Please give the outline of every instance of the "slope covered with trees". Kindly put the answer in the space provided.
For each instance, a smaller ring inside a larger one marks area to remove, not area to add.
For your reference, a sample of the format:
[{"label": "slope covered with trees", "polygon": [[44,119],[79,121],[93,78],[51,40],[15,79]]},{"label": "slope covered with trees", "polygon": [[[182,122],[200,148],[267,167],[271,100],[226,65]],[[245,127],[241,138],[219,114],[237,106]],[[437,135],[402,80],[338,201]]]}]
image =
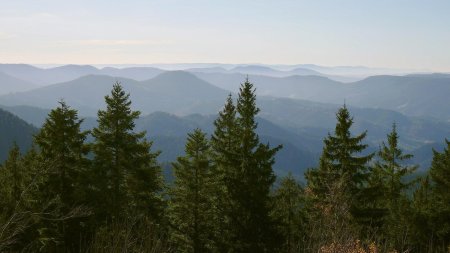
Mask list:
[{"label": "slope covered with trees", "polygon": [[18,145],[21,150],[26,151],[31,147],[32,141],[32,136],[39,130],[13,114],[2,109],[0,109],[0,161],[4,161],[7,157],[8,151],[13,147],[14,143]]},{"label": "slope covered with trees", "polygon": [[237,99],[229,95],[214,122],[211,137],[199,128],[190,131],[185,142],[185,153],[172,163],[173,183],[165,183],[157,158],[160,154],[145,137],[146,133],[137,129],[136,124],[140,112],[133,109],[132,100],[121,84],[116,83],[109,94],[105,96],[104,109],[98,110],[97,123],[91,130],[82,130],[78,112],[63,101],[49,113],[42,127],[34,137],[33,146],[27,151],[14,144],[0,168],[0,251],[5,252],[274,252],[447,252],[450,246],[449,194],[450,142],[446,139],[444,151],[433,151],[433,161],[428,174],[412,180],[410,175],[416,167],[410,163],[411,156],[398,147],[400,137],[395,124],[377,152],[367,150],[367,131],[354,133],[352,127],[354,121],[349,109],[345,105],[337,111],[335,129],[325,136],[322,153],[317,166],[306,173],[306,182],[303,186],[291,175],[277,179],[274,170],[276,155],[284,148],[265,141],[259,136],[256,117],[260,111],[256,102],[255,87],[247,80],[241,84]]}]

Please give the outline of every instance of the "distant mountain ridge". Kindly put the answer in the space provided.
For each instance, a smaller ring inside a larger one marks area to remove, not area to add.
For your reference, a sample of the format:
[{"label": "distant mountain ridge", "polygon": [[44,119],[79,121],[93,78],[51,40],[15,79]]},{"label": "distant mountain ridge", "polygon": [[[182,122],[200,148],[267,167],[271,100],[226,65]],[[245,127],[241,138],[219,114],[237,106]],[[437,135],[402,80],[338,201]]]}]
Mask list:
[{"label": "distant mountain ridge", "polygon": [[[351,83],[343,83],[319,76],[306,76],[272,77],[257,75],[248,75],[249,79],[254,82],[258,95],[310,100],[323,103],[340,104],[347,103],[353,106],[368,108],[379,108],[393,110],[412,116],[433,117],[445,121],[450,121],[450,101],[448,97],[450,93],[450,75],[445,75],[429,74],[431,75],[403,76],[375,76]],[[247,76],[242,74],[208,73],[194,73],[199,77],[219,87],[232,91],[236,90],[240,82]]]},{"label": "distant mountain ridge", "polygon": [[38,87],[34,84],[15,77],[4,73],[0,71],[0,95],[17,92],[30,90],[36,88]]},{"label": "distant mountain ridge", "polygon": [[[447,97],[450,92],[450,74],[416,74],[404,76],[376,76],[352,83],[343,83],[320,76],[301,76],[275,77],[260,75],[248,75],[250,81],[254,83],[258,95],[257,102],[260,108],[261,134],[263,140],[275,144],[284,144],[287,148],[278,164],[280,171],[292,168],[299,163],[303,166],[310,166],[321,149],[323,137],[335,127],[335,111],[345,102],[356,120],[352,132],[357,133],[368,130],[367,143],[374,152],[390,130],[393,122],[397,123],[402,147],[422,158],[420,162],[423,168],[428,166],[430,159],[429,148],[434,147],[439,148],[442,141],[450,136],[450,103]],[[104,96],[110,93],[112,86],[115,82],[121,82],[125,90],[130,93],[133,109],[142,111],[142,117],[136,126],[153,134],[156,127],[162,131],[155,137],[155,145],[165,151],[161,159],[171,159],[182,152],[185,139],[186,129],[191,130],[195,127],[201,127],[211,134],[213,117],[222,108],[226,98],[230,93],[234,96],[247,75],[239,73],[230,73],[228,68],[217,67],[209,73],[204,68],[201,72],[171,71],[144,69],[138,67],[129,69],[101,68],[106,74],[88,74],[69,81],[58,83],[27,91],[0,95],[0,106],[39,127],[48,111],[58,105],[57,101],[63,99],[72,107],[79,110],[81,117],[87,117],[85,126],[95,126],[95,119],[98,109],[104,108]],[[76,66],[72,65],[53,68],[54,72],[74,77],[85,73],[100,70],[91,66]],[[143,74],[140,81],[113,75],[139,75],[148,70],[148,76],[156,75],[147,79],[147,74]],[[35,69],[20,65],[31,73]],[[267,68],[255,68],[263,72]],[[295,154],[302,158],[300,163]],[[13,78],[11,74],[4,74]]]},{"label": "distant mountain ridge", "polygon": [[104,101],[103,97],[109,93],[112,87],[115,82],[120,82],[127,91],[131,93],[131,99],[136,109],[148,113],[155,111],[165,111],[180,114],[188,114],[192,111],[197,111],[208,114],[213,112],[217,112],[225,98],[230,92],[224,90],[209,84],[206,82],[187,72],[175,71],[161,74],[153,79],[141,82],[130,79],[100,75],[90,75],[82,77],[72,81],[47,86],[30,91],[0,96],[0,104],[8,106],[26,105],[49,109],[57,106],[57,101],[62,99],[72,106],[78,109],[82,115],[91,116],[95,116],[98,109],[104,107]]},{"label": "distant mountain ridge", "polygon": [[31,147],[33,136],[37,131],[37,129],[23,120],[13,114],[2,109],[0,109],[0,131],[2,134],[0,140],[0,164],[7,158],[9,151],[13,146],[15,142],[19,147],[22,153],[26,151]]},{"label": "distant mountain ridge", "polygon": [[71,81],[87,75],[106,75],[116,77],[127,78],[140,81],[150,79],[166,71],[157,68],[149,67],[116,68],[110,67],[99,69],[90,65],[66,65],[52,68],[44,69],[24,64],[0,64],[0,71],[11,76],[15,77],[36,85],[37,86],[44,86],[58,83]]}]

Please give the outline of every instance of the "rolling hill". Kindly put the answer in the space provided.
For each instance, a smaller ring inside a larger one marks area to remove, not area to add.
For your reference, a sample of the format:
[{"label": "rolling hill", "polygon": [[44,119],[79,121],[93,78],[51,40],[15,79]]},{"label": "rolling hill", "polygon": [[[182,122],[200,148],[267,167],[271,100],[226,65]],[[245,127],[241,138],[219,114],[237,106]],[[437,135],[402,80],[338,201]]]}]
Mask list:
[{"label": "rolling hill", "polygon": [[36,88],[37,86],[32,83],[25,81],[9,75],[2,72],[0,72],[0,95],[4,95],[5,94],[18,92],[30,90]]},{"label": "rolling hill", "polygon": [[37,129],[23,120],[19,118],[13,114],[2,109],[0,109],[0,131],[2,134],[0,138],[0,164],[7,158],[9,151],[15,142],[19,147],[22,152],[27,150],[31,147],[33,136],[37,131]]},{"label": "rolling hill", "polygon": [[101,69],[88,65],[67,65],[44,69],[25,64],[0,64],[0,71],[13,77],[24,80],[37,86],[42,86],[71,81],[87,75],[106,75],[116,77],[127,78],[140,81],[152,78],[164,72],[164,70],[150,67],[140,67],[120,68],[106,67]]},{"label": "rolling hill", "polygon": [[[450,134],[450,123],[428,117],[409,116],[395,111],[379,108],[362,108],[354,105],[384,99],[384,104],[388,105],[389,94],[378,97],[375,86],[381,81],[380,89],[390,88],[396,91],[400,101],[404,98],[399,93],[412,93],[406,87],[423,86],[425,81],[437,79],[442,81],[433,86],[432,93],[436,89],[445,92],[447,77],[438,75],[426,76],[386,77],[377,77],[350,84],[343,84],[326,78],[314,76],[296,76],[281,78],[258,76],[250,76],[259,93],[257,104],[261,108],[259,133],[264,141],[285,145],[286,149],[280,152],[281,156],[291,158],[279,158],[278,169],[299,167],[304,168],[311,165],[321,150],[322,140],[328,132],[333,131],[335,123],[335,113],[342,102],[334,104],[287,98],[281,96],[310,96],[307,98],[335,99],[339,92],[352,94],[356,91],[362,97],[367,97],[365,101],[355,101],[347,95],[342,100],[346,100],[355,121],[352,131],[356,133],[368,130],[367,142],[375,151],[391,128],[392,123],[397,122],[401,146],[409,152],[425,153],[419,150],[426,145],[434,147]],[[149,137],[154,137],[156,147],[160,147],[164,152],[161,159],[171,160],[182,152],[186,133],[198,126],[211,134],[214,116],[204,116],[217,114],[231,90],[236,90],[243,77],[241,74],[211,74],[216,80],[221,82],[221,87],[229,89],[229,91],[213,85],[202,79],[209,74],[195,75],[181,71],[168,71],[148,80],[142,81],[102,75],[89,75],[67,82],[52,85],[24,92],[0,96],[0,102],[4,109],[15,113],[29,122],[39,126],[49,109],[56,107],[58,99],[64,99],[70,106],[79,110],[81,117],[95,117],[98,110],[104,107],[104,96],[109,93],[114,82],[119,81],[130,94],[133,109],[142,111],[142,117],[137,123],[137,127],[142,130],[148,130]],[[85,125],[88,129],[96,125],[95,118],[88,118]],[[261,96],[269,89],[281,97]],[[446,105],[447,101],[437,100],[428,103],[440,103]],[[322,94],[326,90],[333,94]],[[416,106],[420,101],[413,101]],[[162,111],[170,114],[156,113]]]},{"label": "rolling hill", "polygon": [[104,96],[110,93],[111,88],[115,82],[120,82],[125,89],[129,93],[135,109],[139,110],[146,114],[155,111],[164,111],[179,114],[188,114],[198,110],[202,113],[214,113],[218,111],[229,92],[221,89],[209,84],[193,75],[186,72],[176,71],[161,74],[154,78],[146,81],[140,82],[130,79],[116,77],[93,75],[85,76],[72,81],[52,85],[40,88],[30,91],[0,96],[0,104],[8,106],[26,105],[43,108],[50,109],[57,106],[57,101],[63,99],[71,106],[78,109],[81,115],[90,116],[95,116],[98,110],[104,106]]},{"label": "rolling hill", "polygon": [[[367,108],[377,108],[393,110],[411,116],[430,117],[434,117],[443,121],[450,121],[450,100],[447,95],[450,94],[450,77],[447,75],[431,75],[387,76],[375,76],[367,78],[363,80],[351,83],[342,83],[318,76],[293,76],[280,78],[264,76],[249,76],[250,80],[255,83],[255,86],[259,95],[311,100],[312,101],[325,103],[340,104],[346,103],[353,106]],[[196,73],[197,76],[217,86],[234,92],[245,77],[243,74],[208,73]]]}]

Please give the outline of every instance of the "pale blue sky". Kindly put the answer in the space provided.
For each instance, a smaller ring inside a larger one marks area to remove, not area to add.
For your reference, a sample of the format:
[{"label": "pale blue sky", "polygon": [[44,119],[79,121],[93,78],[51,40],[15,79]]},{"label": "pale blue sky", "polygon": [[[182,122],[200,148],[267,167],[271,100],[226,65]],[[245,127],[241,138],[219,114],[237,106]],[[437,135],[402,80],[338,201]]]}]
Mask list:
[{"label": "pale blue sky", "polygon": [[309,63],[324,65],[357,65],[442,71],[450,71],[450,1],[426,0],[322,0],[299,1],[279,0],[268,1],[262,0],[183,0],[129,0],[125,1],[111,0],[13,0],[0,0],[0,62],[41,64],[50,63],[103,64],[137,64],[194,62],[290,64]]}]

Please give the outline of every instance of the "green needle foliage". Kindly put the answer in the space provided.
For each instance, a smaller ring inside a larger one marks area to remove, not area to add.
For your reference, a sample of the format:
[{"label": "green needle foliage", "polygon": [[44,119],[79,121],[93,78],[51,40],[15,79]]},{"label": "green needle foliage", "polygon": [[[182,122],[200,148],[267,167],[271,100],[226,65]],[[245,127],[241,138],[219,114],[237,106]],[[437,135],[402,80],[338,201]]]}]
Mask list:
[{"label": "green needle foliage", "polygon": [[83,178],[86,173],[87,161],[86,156],[88,149],[84,142],[88,133],[80,131],[80,126],[83,121],[78,118],[78,114],[76,110],[72,109],[64,102],[60,101],[59,106],[51,111],[40,131],[35,137],[35,142],[39,148],[41,161],[44,168],[45,176],[44,182],[41,185],[41,201],[52,203],[47,207],[51,212],[53,217],[67,217],[66,219],[61,219],[56,225],[51,222],[47,222],[44,218],[40,238],[42,247],[49,250],[53,248],[61,250],[75,250],[80,240],[80,225],[75,216],[68,217],[69,214],[74,207],[83,203],[85,197],[84,192],[86,188]]},{"label": "green needle foliage", "polygon": [[88,148],[84,143],[88,132],[79,130],[83,120],[78,119],[78,114],[76,110],[72,109],[64,102],[60,101],[60,105],[49,113],[48,117],[40,131],[35,138],[35,142],[39,148],[42,159],[48,169],[48,180],[45,184],[45,193],[46,197],[53,198],[59,196],[66,212],[80,197],[82,193],[78,192],[85,185],[80,185],[81,178],[85,171],[87,161],[85,156],[88,152]]},{"label": "green needle foliage", "polygon": [[[78,118],[78,112],[62,102],[51,112],[34,140],[34,146],[22,156],[17,145],[13,146],[6,161],[0,167],[0,252],[190,252],[194,253],[219,252],[228,253],[293,252],[359,252],[363,253],[386,252],[448,252],[450,243],[450,141],[442,152],[435,151],[431,168],[421,179],[412,179],[416,167],[406,164],[412,156],[403,152],[395,124],[377,153],[377,160],[372,162],[373,155],[366,151],[366,131],[356,136],[351,133],[353,119],[345,105],[338,110],[335,130],[324,139],[323,151],[317,166],[305,172],[306,187],[302,188],[291,174],[275,183],[276,178],[272,168],[279,146],[274,148],[260,141],[255,118],[259,112],[253,85],[247,80],[241,85],[236,101],[230,94],[214,123],[215,130],[210,139],[199,128],[188,134],[184,154],[172,163],[174,182],[166,187],[163,184],[160,165],[156,162],[159,152],[151,152],[152,142],[145,139],[145,132],[135,132],[135,123],[141,112],[131,110],[130,97],[119,83],[114,84],[111,93],[105,97],[106,109],[98,111],[98,126],[91,131],[93,143],[85,143],[89,132],[80,130],[83,120]],[[165,199],[163,189],[168,189]]]},{"label": "green needle foliage", "polygon": [[274,193],[273,208],[273,215],[276,221],[278,221],[278,228],[284,240],[281,250],[288,253],[294,252],[298,252],[302,249],[304,241],[305,221],[305,203],[304,192],[301,186],[292,175],[290,172],[287,176],[281,179],[280,184]]},{"label": "green needle foliage", "polygon": [[424,239],[427,239],[429,248],[441,251],[450,250],[450,141],[446,140],[447,147],[441,153],[433,150],[434,153],[431,167],[429,173],[429,179],[431,183],[422,187],[426,189],[418,189],[429,193],[423,204],[429,208],[424,208],[423,213],[426,217],[427,223],[426,227],[429,228],[424,232],[429,232],[429,235],[433,235],[432,240],[425,236]]},{"label": "green needle foliage", "polygon": [[130,215],[148,215],[154,218],[160,215],[161,201],[159,194],[162,188],[160,168],[156,161],[157,154],[150,151],[152,143],[144,140],[145,132],[137,133],[133,132],[135,125],[134,121],[139,117],[140,111],[131,111],[131,100],[120,84],[116,83],[113,87],[111,94],[105,97],[107,108],[98,112],[98,126],[92,130],[92,134],[95,139],[92,148],[95,157],[93,166],[95,177],[92,183],[95,197],[94,201],[101,203],[94,203],[98,208],[96,213],[106,221],[125,218]]},{"label": "green needle foliage", "polygon": [[212,205],[213,181],[210,157],[210,149],[206,135],[200,129],[196,129],[193,133],[188,134],[185,150],[186,156],[177,158],[177,162],[173,163],[173,170],[175,178],[174,184],[170,191],[169,209],[168,210],[171,227],[172,227],[170,235],[174,244],[180,252],[191,252],[195,253],[211,251],[213,246],[212,236],[213,226],[212,222],[213,214]]},{"label": "green needle foliage", "polygon": [[314,240],[346,244],[357,237],[355,230],[355,219],[365,215],[361,210],[361,202],[364,197],[365,187],[367,179],[368,163],[372,158],[374,154],[364,155],[359,154],[367,148],[367,144],[361,144],[366,136],[366,131],[356,136],[352,136],[350,130],[353,120],[345,104],[336,114],[337,121],[334,133],[333,135],[329,134],[324,140],[324,147],[318,168],[312,169],[306,172],[305,176],[308,181],[307,190],[315,208],[311,209],[311,215],[317,224],[314,224],[311,233]]},{"label": "green needle foliage", "polygon": [[232,247],[233,241],[230,230],[231,200],[228,193],[228,187],[233,177],[234,170],[238,165],[238,155],[239,139],[236,115],[236,109],[231,95],[229,95],[223,108],[218,117],[214,122],[215,129],[214,133],[211,137],[211,153],[213,165],[213,177],[216,184],[213,194],[215,198],[213,202],[214,214],[214,224],[215,228],[213,231],[215,245],[219,252],[227,252]]},{"label": "green needle foliage", "polygon": [[255,117],[259,111],[256,105],[256,98],[253,84],[246,80],[241,86],[237,101],[236,108],[232,103],[231,97],[229,97],[223,111],[215,122],[216,130],[212,138],[215,163],[218,167],[219,188],[223,190],[224,196],[221,201],[225,204],[220,206],[218,216],[223,217],[225,223],[224,234],[224,242],[220,242],[224,252],[269,252],[273,250],[276,244],[277,237],[271,216],[270,190],[275,180],[275,176],[272,169],[275,154],[281,147],[272,148],[267,144],[260,143],[259,138],[255,131],[257,127]]},{"label": "green needle foliage", "polygon": [[11,210],[11,208],[15,208],[20,202],[22,193],[26,186],[27,179],[23,168],[21,159],[22,159],[19,148],[15,143],[9,152],[8,157],[4,164],[1,168],[2,172],[0,175],[0,183],[3,187],[0,188],[0,213],[5,214],[11,215],[14,210]]},{"label": "green needle foliage", "polygon": [[378,211],[380,215],[372,221],[378,231],[378,236],[385,244],[397,249],[404,249],[404,238],[410,229],[409,227],[408,216],[411,215],[410,201],[408,196],[408,192],[416,181],[407,182],[407,177],[416,170],[416,166],[409,166],[404,164],[407,160],[412,158],[413,156],[409,154],[404,154],[399,147],[399,136],[396,129],[396,125],[394,122],[391,133],[387,134],[387,143],[383,142],[377,154],[379,159],[375,163],[374,167],[370,175],[369,183],[372,194],[369,195],[374,208],[372,209]]}]

